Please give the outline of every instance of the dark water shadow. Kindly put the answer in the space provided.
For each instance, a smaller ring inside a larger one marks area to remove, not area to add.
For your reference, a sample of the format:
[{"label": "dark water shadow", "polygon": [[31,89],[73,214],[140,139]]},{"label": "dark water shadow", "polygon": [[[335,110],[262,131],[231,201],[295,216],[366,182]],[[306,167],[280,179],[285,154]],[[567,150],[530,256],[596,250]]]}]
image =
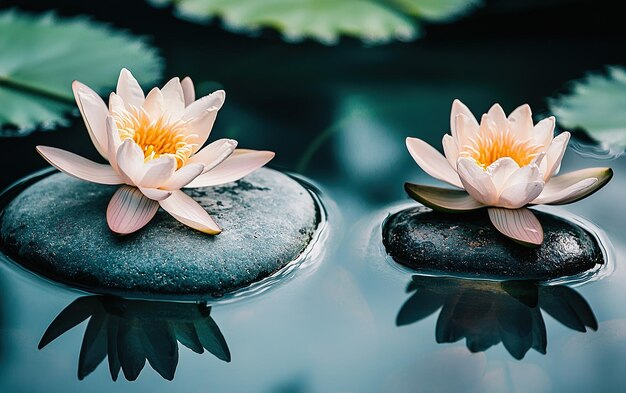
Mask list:
[{"label": "dark water shadow", "polygon": [[173,380],[178,363],[179,355],[178,342],[200,355],[206,350],[222,361],[230,362],[231,356],[228,346],[216,323],[210,315],[211,308],[204,303],[181,303],[154,301],[132,300],[108,296],[85,296],[77,299],[65,308],[51,323],[43,335],[39,344],[40,350],[57,338],[87,319],[89,319],[84,335],[80,351],[78,366],[78,379],[82,380],[93,371],[107,356],[111,377],[115,382],[121,369],[127,381],[136,380],[144,367],[147,360],[151,367],[165,379]]},{"label": "dark water shadow", "polygon": [[547,333],[541,310],[546,312],[566,327],[585,333],[587,329],[598,330],[598,324],[591,307],[581,295],[573,289],[563,285],[553,286],[542,285],[531,281],[506,281],[502,282],[478,281],[463,279],[430,277],[415,275],[407,287],[407,292],[414,292],[401,308],[396,319],[396,326],[404,326],[419,321],[440,310],[436,325],[435,335],[437,343],[453,343],[465,338],[467,348],[472,352],[482,352],[501,342],[514,359],[522,359],[531,348],[543,354],[547,352]]}]

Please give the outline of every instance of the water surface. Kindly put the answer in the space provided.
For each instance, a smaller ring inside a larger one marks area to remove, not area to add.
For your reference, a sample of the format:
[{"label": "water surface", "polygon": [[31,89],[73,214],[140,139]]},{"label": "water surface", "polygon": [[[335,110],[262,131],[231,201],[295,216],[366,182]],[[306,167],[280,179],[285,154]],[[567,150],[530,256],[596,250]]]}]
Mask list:
[{"label": "water surface", "polygon": [[[211,138],[234,137],[243,147],[276,150],[275,168],[303,173],[319,187],[328,212],[328,232],[314,268],[299,271],[263,293],[223,304],[144,303],[99,297],[51,283],[1,260],[0,274],[0,390],[10,392],[166,392],[397,392],[621,392],[626,385],[626,304],[623,297],[626,283],[623,195],[626,185],[625,158],[608,161],[567,152],[562,171],[594,166],[612,166],[616,175],[606,188],[589,198],[563,209],[592,223],[612,242],[611,267],[601,278],[584,283],[555,285],[478,283],[420,277],[391,263],[374,236],[385,216],[404,204],[412,204],[402,189],[405,181],[436,184],[413,163],[403,144],[406,136],[420,137],[437,146],[447,129],[450,104],[457,97],[481,114],[496,100],[508,111],[528,101],[541,119],[547,97],[584,72],[611,63],[626,63],[625,51],[615,49],[624,37],[601,25],[583,40],[552,28],[554,18],[523,10],[518,14],[497,13],[500,36],[484,33],[484,21],[497,18],[487,12],[450,26],[434,28],[424,41],[366,49],[351,40],[333,48],[311,43],[293,46],[272,37],[250,38],[223,32],[218,26],[198,26],[171,18],[168,10],[154,10],[146,5],[141,22],[118,16],[119,25],[154,35],[168,60],[168,75],[191,74],[205,91],[221,86],[229,93]],[[54,145],[97,158],[79,119],[70,128],[1,142],[11,146],[0,158],[2,166],[13,170],[2,179],[2,187],[46,164],[33,152],[36,144]],[[108,10],[73,4],[63,12],[90,12],[101,18],[116,18]],[[108,365],[110,355],[127,365],[129,376],[120,372],[115,383]],[[52,339],[42,350],[37,347],[50,326]],[[572,7],[565,11],[583,19],[587,9]],[[100,340],[109,335],[120,338],[111,349]],[[539,33],[525,34],[530,15]],[[151,359],[140,371],[142,355]],[[155,32],[154,25],[169,27]]]}]

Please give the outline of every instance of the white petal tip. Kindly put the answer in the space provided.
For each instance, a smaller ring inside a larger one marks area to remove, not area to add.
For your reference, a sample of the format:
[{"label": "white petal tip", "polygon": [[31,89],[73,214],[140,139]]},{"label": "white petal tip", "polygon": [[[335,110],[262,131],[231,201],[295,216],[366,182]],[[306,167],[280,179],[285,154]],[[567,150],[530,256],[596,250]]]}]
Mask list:
[{"label": "white petal tip", "polygon": [[564,131],[554,138],[557,139],[557,138],[566,139],[568,142],[571,136],[571,133],[568,131]]},{"label": "white petal tip", "polygon": [[190,197],[181,191],[175,191],[171,197],[159,202],[162,208],[180,222],[185,225],[206,234],[215,235],[221,233],[221,229],[204,209]]},{"label": "white petal tip", "polygon": [[225,101],[226,95],[226,94],[224,90],[218,90],[210,94],[210,96],[217,96],[218,98],[218,102],[213,106],[209,109],[217,110],[221,109]]},{"label": "white petal tip", "polygon": [[217,230],[211,229],[206,229],[204,230],[198,230],[201,232],[210,235],[219,235],[222,231],[221,229]]}]

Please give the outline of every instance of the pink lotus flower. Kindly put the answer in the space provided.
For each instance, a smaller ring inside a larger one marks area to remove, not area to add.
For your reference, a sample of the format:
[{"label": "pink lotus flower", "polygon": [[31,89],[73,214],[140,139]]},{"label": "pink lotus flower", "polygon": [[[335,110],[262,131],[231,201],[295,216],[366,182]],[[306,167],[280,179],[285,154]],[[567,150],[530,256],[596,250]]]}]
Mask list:
[{"label": "pink lotus flower", "polygon": [[180,189],[184,187],[188,188],[214,186],[238,180],[269,162],[274,156],[274,152],[236,149],[237,141],[229,139],[220,139],[201,148],[207,140],[218,112],[225,100],[225,92],[220,90],[197,100],[191,78],[173,78],[161,89],[155,87],[146,96],[137,81],[127,69],[121,69],[116,91],[110,94],[108,107],[92,89],[76,80],[72,86],[75,98],[94,146],[110,165],[100,164],[58,148],[38,146],[37,150],[49,163],[65,173],[83,180],[106,185],[123,184],[114,194],[108,206],[106,215],[109,228],[117,234],[129,234],[145,226],[154,216],[160,206],[181,223],[208,234],[219,234],[221,229],[201,206]]},{"label": "pink lotus flower", "polygon": [[526,105],[519,106],[507,117],[500,105],[496,104],[481,118],[480,124],[468,108],[456,99],[452,106],[450,125],[452,135],[445,135],[442,140],[445,157],[425,142],[416,138],[407,138],[406,143],[411,156],[426,173],[460,189],[456,190],[405,183],[405,189],[412,198],[433,209],[451,212],[461,212],[487,208],[491,221],[498,231],[513,239],[526,244],[537,245],[543,243],[543,230],[536,216],[525,206],[541,204],[559,205],[575,202],[590,195],[608,183],[613,173],[610,168],[589,168],[554,177],[558,171],[570,137],[570,132],[564,132],[554,138],[555,117],[548,117],[534,125],[530,107]]}]

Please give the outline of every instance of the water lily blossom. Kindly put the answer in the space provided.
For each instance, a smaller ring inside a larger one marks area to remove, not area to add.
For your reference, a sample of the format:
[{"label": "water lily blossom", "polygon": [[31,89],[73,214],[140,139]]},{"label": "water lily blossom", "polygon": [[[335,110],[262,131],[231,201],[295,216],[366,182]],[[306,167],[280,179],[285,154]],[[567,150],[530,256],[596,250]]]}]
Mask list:
[{"label": "water lily blossom", "polygon": [[106,212],[107,223],[114,233],[123,235],[137,231],[152,219],[160,206],[177,220],[190,227],[208,234],[217,234],[222,231],[207,212],[180,188],[188,188],[214,186],[238,180],[269,162],[274,156],[274,152],[236,149],[237,141],[230,139],[219,139],[202,148],[208,138],[217,115],[225,100],[225,92],[220,90],[196,100],[194,86],[190,78],[173,78],[160,89],[155,87],[146,96],[137,81],[127,69],[121,69],[116,91],[110,94],[108,106],[92,89],[76,80],[72,86],[75,98],[92,142],[99,153],[109,164],[100,164],[67,151],[52,147],[38,146],[37,151],[52,165],[64,173],[86,181],[108,185],[121,185],[113,195]]},{"label": "water lily blossom", "polygon": [[557,176],[570,136],[570,132],[563,132],[554,138],[555,118],[549,117],[534,124],[530,107],[526,105],[519,106],[507,117],[500,105],[495,104],[482,117],[479,123],[469,109],[457,99],[452,106],[450,122],[451,135],[445,134],[442,142],[445,156],[419,138],[406,138],[406,145],[412,157],[423,170],[433,177],[448,183],[457,189],[450,189],[406,183],[404,188],[410,196],[421,203],[436,210],[451,212],[464,212],[483,208],[487,208],[490,219],[497,230],[516,241],[530,245],[540,245],[543,241],[543,230],[537,218],[526,206],[539,204],[560,205],[575,202],[590,195],[608,183],[613,173],[610,168],[589,168]]}]

